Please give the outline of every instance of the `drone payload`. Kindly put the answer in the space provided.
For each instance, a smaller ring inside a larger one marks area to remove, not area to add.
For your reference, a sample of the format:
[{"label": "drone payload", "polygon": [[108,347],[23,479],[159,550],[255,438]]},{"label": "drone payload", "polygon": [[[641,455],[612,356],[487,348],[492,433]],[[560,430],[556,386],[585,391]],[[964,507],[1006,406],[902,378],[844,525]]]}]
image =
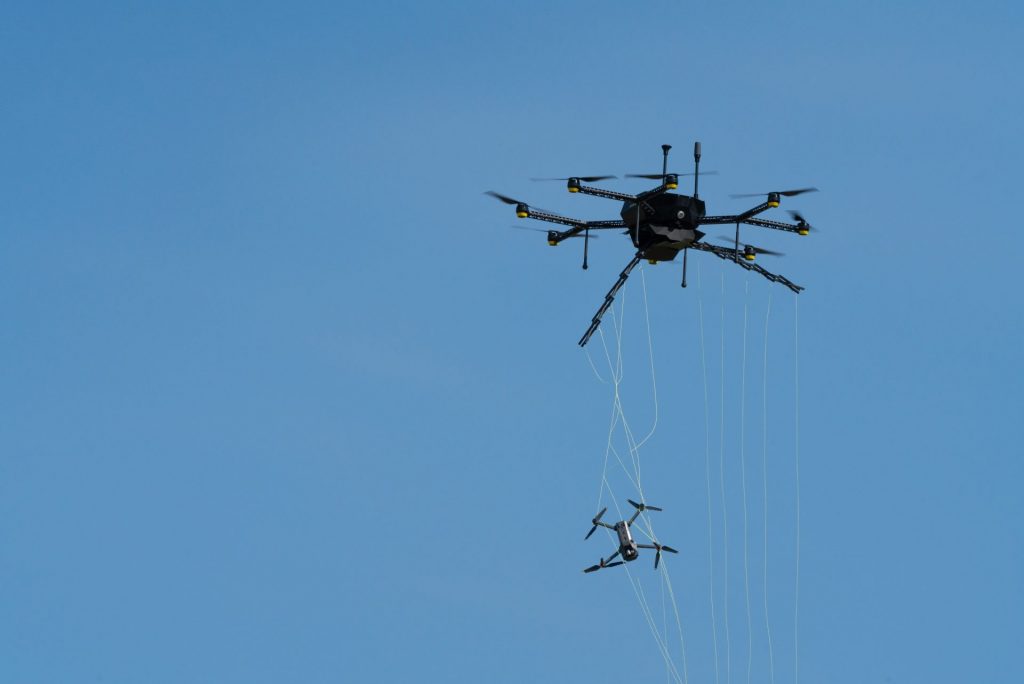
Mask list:
[{"label": "drone payload", "polygon": [[[721,259],[732,261],[746,270],[756,272],[773,282],[781,283],[797,294],[804,289],[784,276],[769,272],[755,262],[757,255],[783,256],[778,252],[740,243],[740,225],[745,224],[807,236],[814,229],[799,212],[790,211],[795,224],[757,218],[768,209],[779,207],[782,198],[817,191],[814,187],[743,195],[731,197],[765,197],[764,201],[740,214],[707,216],[704,202],[698,195],[701,143],[694,142],[694,188],[692,196],[669,192],[678,188],[679,177],[692,174],[669,173],[667,163],[670,145],[663,145],[663,168],[661,174],[629,174],[625,176],[662,181],[659,186],[635,196],[586,184],[615,178],[615,176],[577,176],[565,178],[533,180],[565,180],[569,192],[597,196],[622,202],[619,220],[584,221],[533,208],[525,202],[491,191],[486,193],[507,204],[514,205],[517,217],[535,219],[568,227],[568,230],[547,230],[548,245],[555,246],[569,238],[582,236],[584,240],[583,269],[587,269],[590,232],[594,230],[622,229],[630,237],[636,252],[606,296],[578,344],[584,347],[600,325],[603,316],[637,264],[644,258],[652,264],[674,260],[679,253],[683,254],[682,287],[686,287],[687,256],[690,249],[713,254]],[[703,226],[736,224],[735,235],[730,248],[703,242],[707,234],[699,229]]]}]

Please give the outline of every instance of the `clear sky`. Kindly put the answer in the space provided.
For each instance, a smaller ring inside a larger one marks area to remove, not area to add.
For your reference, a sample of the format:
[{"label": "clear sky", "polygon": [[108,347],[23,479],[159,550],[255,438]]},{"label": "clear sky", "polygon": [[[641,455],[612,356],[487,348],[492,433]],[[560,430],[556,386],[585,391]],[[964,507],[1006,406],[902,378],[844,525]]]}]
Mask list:
[{"label": "clear sky", "polygon": [[[582,219],[614,218],[617,205],[529,177],[659,172],[661,143],[675,144],[673,167],[688,171],[692,141],[703,141],[701,194],[713,214],[746,208],[728,194],[817,185],[822,192],[785,201],[821,229],[807,238],[747,228],[744,238],[787,255],[761,262],[808,288],[797,300],[787,289],[706,255],[693,255],[689,289],[683,290],[677,264],[638,268],[622,296],[623,408],[641,448],[643,486],[660,539],[681,551],[666,561],[686,642],[686,674],[671,605],[647,554],[630,566],[686,683],[781,682],[805,682],[1022,682],[1024,542],[1021,525],[1022,311],[1017,263],[1024,250],[1019,218],[1024,10],[1018,2],[553,2],[512,3],[7,3],[0,12],[0,316],[0,680],[7,682],[534,682],[673,681],[622,567],[584,576],[580,571],[613,548],[603,535],[582,541],[596,508],[638,496],[613,458],[599,505],[613,394],[600,337],[588,348],[601,381],[575,342],[632,251],[614,232],[591,244],[591,269],[581,272],[579,240],[551,249],[483,191],[494,189]],[[800,457],[799,628],[796,622],[796,438]],[[621,179],[607,185],[635,192],[646,186]],[[610,441],[627,460],[620,429]]]}]

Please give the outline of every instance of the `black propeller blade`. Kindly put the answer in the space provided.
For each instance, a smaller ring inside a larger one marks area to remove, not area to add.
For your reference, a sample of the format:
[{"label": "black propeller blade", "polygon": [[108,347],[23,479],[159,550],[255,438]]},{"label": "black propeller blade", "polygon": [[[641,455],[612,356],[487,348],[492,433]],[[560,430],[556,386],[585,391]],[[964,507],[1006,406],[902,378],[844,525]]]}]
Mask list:
[{"label": "black propeller blade", "polygon": [[607,507],[604,507],[592,520],[593,526],[590,530],[585,537],[585,540],[589,538],[596,530],[601,519],[604,514],[607,510]]},{"label": "black propeller blade", "polygon": [[[508,196],[492,191],[487,191],[483,194],[491,196],[504,203],[516,206],[517,215],[521,218],[527,218],[530,207],[526,202],[522,202]],[[539,212],[552,213],[550,211],[536,207],[532,207]],[[519,213],[521,211],[524,213]]]},{"label": "black propeller blade", "polygon": [[649,510],[656,511],[662,511],[663,509],[653,506],[642,503],[638,503],[630,499],[627,499],[628,502],[635,507],[639,511]]},{"label": "black propeller blade", "polygon": [[522,204],[526,204],[526,203],[498,193],[493,191],[487,191],[483,194],[489,195],[507,204],[514,205]]},{"label": "black propeller blade", "polygon": [[657,569],[659,565],[662,550],[673,553],[679,553],[671,547],[658,544],[657,542],[653,542],[657,550],[655,559],[654,568]]},{"label": "black propeller blade", "polygon": [[561,178],[530,178],[531,181],[562,181],[577,180],[583,182],[596,182],[605,180],[618,178],[612,175],[602,175],[600,176],[577,176]]},{"label": "black propeller blade", "polygon": [[[587,573],[593,572],[600,569],[614,567],[623,564],[623,561],[618,561],[611,563],[606,562],[604,558],[601,558],[599,564],[588,567],[582,572]],[[613,554],[612,558],[613,557],[618,554]]]},{"label": "black propeller blade", "polygon": [[[751,245],[742,245],[744,251],[751,251],[758,255],[765,254],[763,255],[784,256],[784,253],[765,249]],[[725,238],[719,237],[718,241],[731,245],[735,245],[735,241]]]},{"label": "black propeller blade", "polygon": [[765,193],[733,194],[730,195],[731,198],[738,198],[764,196],[775,194],[787,197],[793,197],[805,193],[818,191],[818,188],[813,187],[799,189],[782,191],[773,191]]},{"label": "black propeller blade", "polygon": [[[521,230],[528,230],[537,232],[548,233],[552,232],[547,229],[531,226],[522,226],[516,225],[514,226],[509,226],[509,228]],[[584,234],[575,234],[577,235],[572,235],[567,238],[584,238]],[[600,236],[596,235],[592,235],[588,237],[592,240],[599,239]]]},{"label": "black propeller blade", "polygon": [[805,228],[810,231],[817,232],[819,230],[809,223],[800,213],[796,211],[791,210],[788,212],[801,228]]},{"label": "black propeller blade", "polygon": [[[758,255],[765,254],[763,255],[784,256],[784,253],[770,250],[751,245],[743,244],[742,247],[744,251],[751,251]],[[721,242],[730,245],[735,245],[734,241],[727,238],[717,238]]]},{"label": "black propeller blade", "polygon": [[[661,180],[664,174],[625,174],[624,177],[629,178],[640,178],[654,180]],[[664,175],[687,176],[692,176],[696,174],[692,173],[669,173]],[[718,175],[718,171],[705,171],[700,173],[700,175]]]}]

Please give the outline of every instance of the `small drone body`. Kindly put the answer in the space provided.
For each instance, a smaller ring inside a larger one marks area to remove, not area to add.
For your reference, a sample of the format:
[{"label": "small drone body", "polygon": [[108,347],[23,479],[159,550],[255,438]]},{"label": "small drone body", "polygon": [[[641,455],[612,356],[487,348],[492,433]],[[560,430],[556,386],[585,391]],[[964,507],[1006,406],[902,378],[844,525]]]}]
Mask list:
[{"label": "small drone body", "polygon": [[[652,264],[674,260],[679,253],[683,253],[682,287],[686,287],[687,254],[690,249],[711,253],[722,259],[732,261],[749,271],[755,271],[773,282],[780,282],[797,294],[804,289],[782,276],[769,272],[754,262],[758,254],[782,255],[750,245],[741,246],[739,238],[740,224],[746,224],[808,236],[813,228],[798,212],[790,212],[796,222],[792,224],[758,218],[759,214],[780,205],[781,199],[817,190],[810,188],[745,195],[733,197],[766,196],[765,201],[742,213],[733,215],[707,216],[705,202],[698,197],[699,167],[702,146],[697,142],[694,147],[694,191],[692,196],[669,192],[678,188],[679,174],[666,172],[670,145],[663,145],[663,169],[661,174],[635,174],[628,176],[662,181],[658,187],[634,196],[585,184],[609,179],[615,176],[583,176],[560,179],[535,179],[540,180],[565,180],[569,191],[621,201],[620,219],[603,221],[584,221],[533,208],[523,202],[492,191],[487,193],[514,207],[519,218],[530,218],[567,226],[567,231],[547,230],[548,245],[555,246],[569,238],[584,236],[583,268],[588,269],[588,245],[591,230],[623,229],[630,237],[636,252],[606,296],[587,331],[578,342],[584,347],[600,325],[601,319],[633,269],[643,258]],[[709,244],[702,241],[706,234],[700,226],[735,223],[736,229],[731,248]]]},{"label": "small drone body", "polygon": [[[598,564],[587,568],[582,572],[589,573],[600,569],[612,567],[636,560],[639,554],[638,549],[643,548],[656,550],[654,568],[658,567],[662,551],[678,553],[675,549],[658,543],[648,544],[639,544],[633,539],[630,528],[640,513],[646,510],[661,511],[660,508],[628,500],[637,510],[629,520],[620,521],[612,525],[601,521],[601,517],[607,511],[607,507],[601,510],[592,520],[593,526],[584,539],[588,539],[599,526],[613,530],[617,536],[619,546],[618,550],[606,559],[602,557]],[[610,562],[620,555],[623,561]]]}]

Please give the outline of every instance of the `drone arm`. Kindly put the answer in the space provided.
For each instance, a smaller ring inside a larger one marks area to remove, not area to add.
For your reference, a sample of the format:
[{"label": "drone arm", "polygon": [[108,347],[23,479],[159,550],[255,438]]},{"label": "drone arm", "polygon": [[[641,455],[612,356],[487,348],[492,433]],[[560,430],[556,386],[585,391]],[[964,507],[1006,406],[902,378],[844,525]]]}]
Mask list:
[{"label": "drone arm", "polygon": [[769,272],[757,264],[737,258],[741,255],[736,250],[700,242],[691,243],[691,248],[709,252],[724,260],[732,261],[747,270],[757,272],[767,279],[773,282],[778,282],[783,284],[795,293],[799,293],[805,288],[795,284],[783,276]]},{"label": "drone arm", "polygon": [[790,224],[774,221],[756,218],[749,218],[741,222],[746,224],[800,234],[802,229],[800,225]]},{"label": "drone arm", "polygon": [[581,230],[586,226],[587,222],[582,220],[566,217],[535,209],[529,207],[525,207],[527,215],[523,218],[531,218],[543,221],[569,226],[573,228],[577,227]]},{"label": "drone arm", "polygon": [[575,192],[595,196],[621,201],[634,201],[638,198],[636,196],[596,187],[583,185],[575,186]]},{"label": "drone arm", "polygon": [[641,510],[639,509],[638,508],[627,522],[627,526],[631,526],[640,514]]},{"label": "drone arm", "polygon": [[619,228],[625,228],[626,226],[622,220],[611,220],[607,221],[597,221],[581,222],[572,226],[568,231],[549,231],[548,237],[549,243],[558,244],[564,240],[575,236],[587,230],[603,230]]},{"label": "drone arm", "polygon": [[770,202],[765,202],[745,212],[736,215],[716,216],[706,216],[700,219],[698,223],[703,225],[716,224],[724,224],[747,223],[750,218],[765,211],[773,206]]},{"label": "drone arm", "polygon": [[676,182],[670,183],[666,181],[659,186],[653,189],[637,195],[635,199],[642,202],[665,193],[669,190],[674,189],[678,187]]},{"label": "drone arm", "polygon": [[620,274],[619,278],[607,294],[604,301],[592,319],[592,323],[578,343],[581,347],[586,345],[593,334],[599,327],[604,314],[611,305],[615,296],[627,280],[632,270],[639,262],[642,257],[642,252],[638,251],[631,261],[627,265]]}]

